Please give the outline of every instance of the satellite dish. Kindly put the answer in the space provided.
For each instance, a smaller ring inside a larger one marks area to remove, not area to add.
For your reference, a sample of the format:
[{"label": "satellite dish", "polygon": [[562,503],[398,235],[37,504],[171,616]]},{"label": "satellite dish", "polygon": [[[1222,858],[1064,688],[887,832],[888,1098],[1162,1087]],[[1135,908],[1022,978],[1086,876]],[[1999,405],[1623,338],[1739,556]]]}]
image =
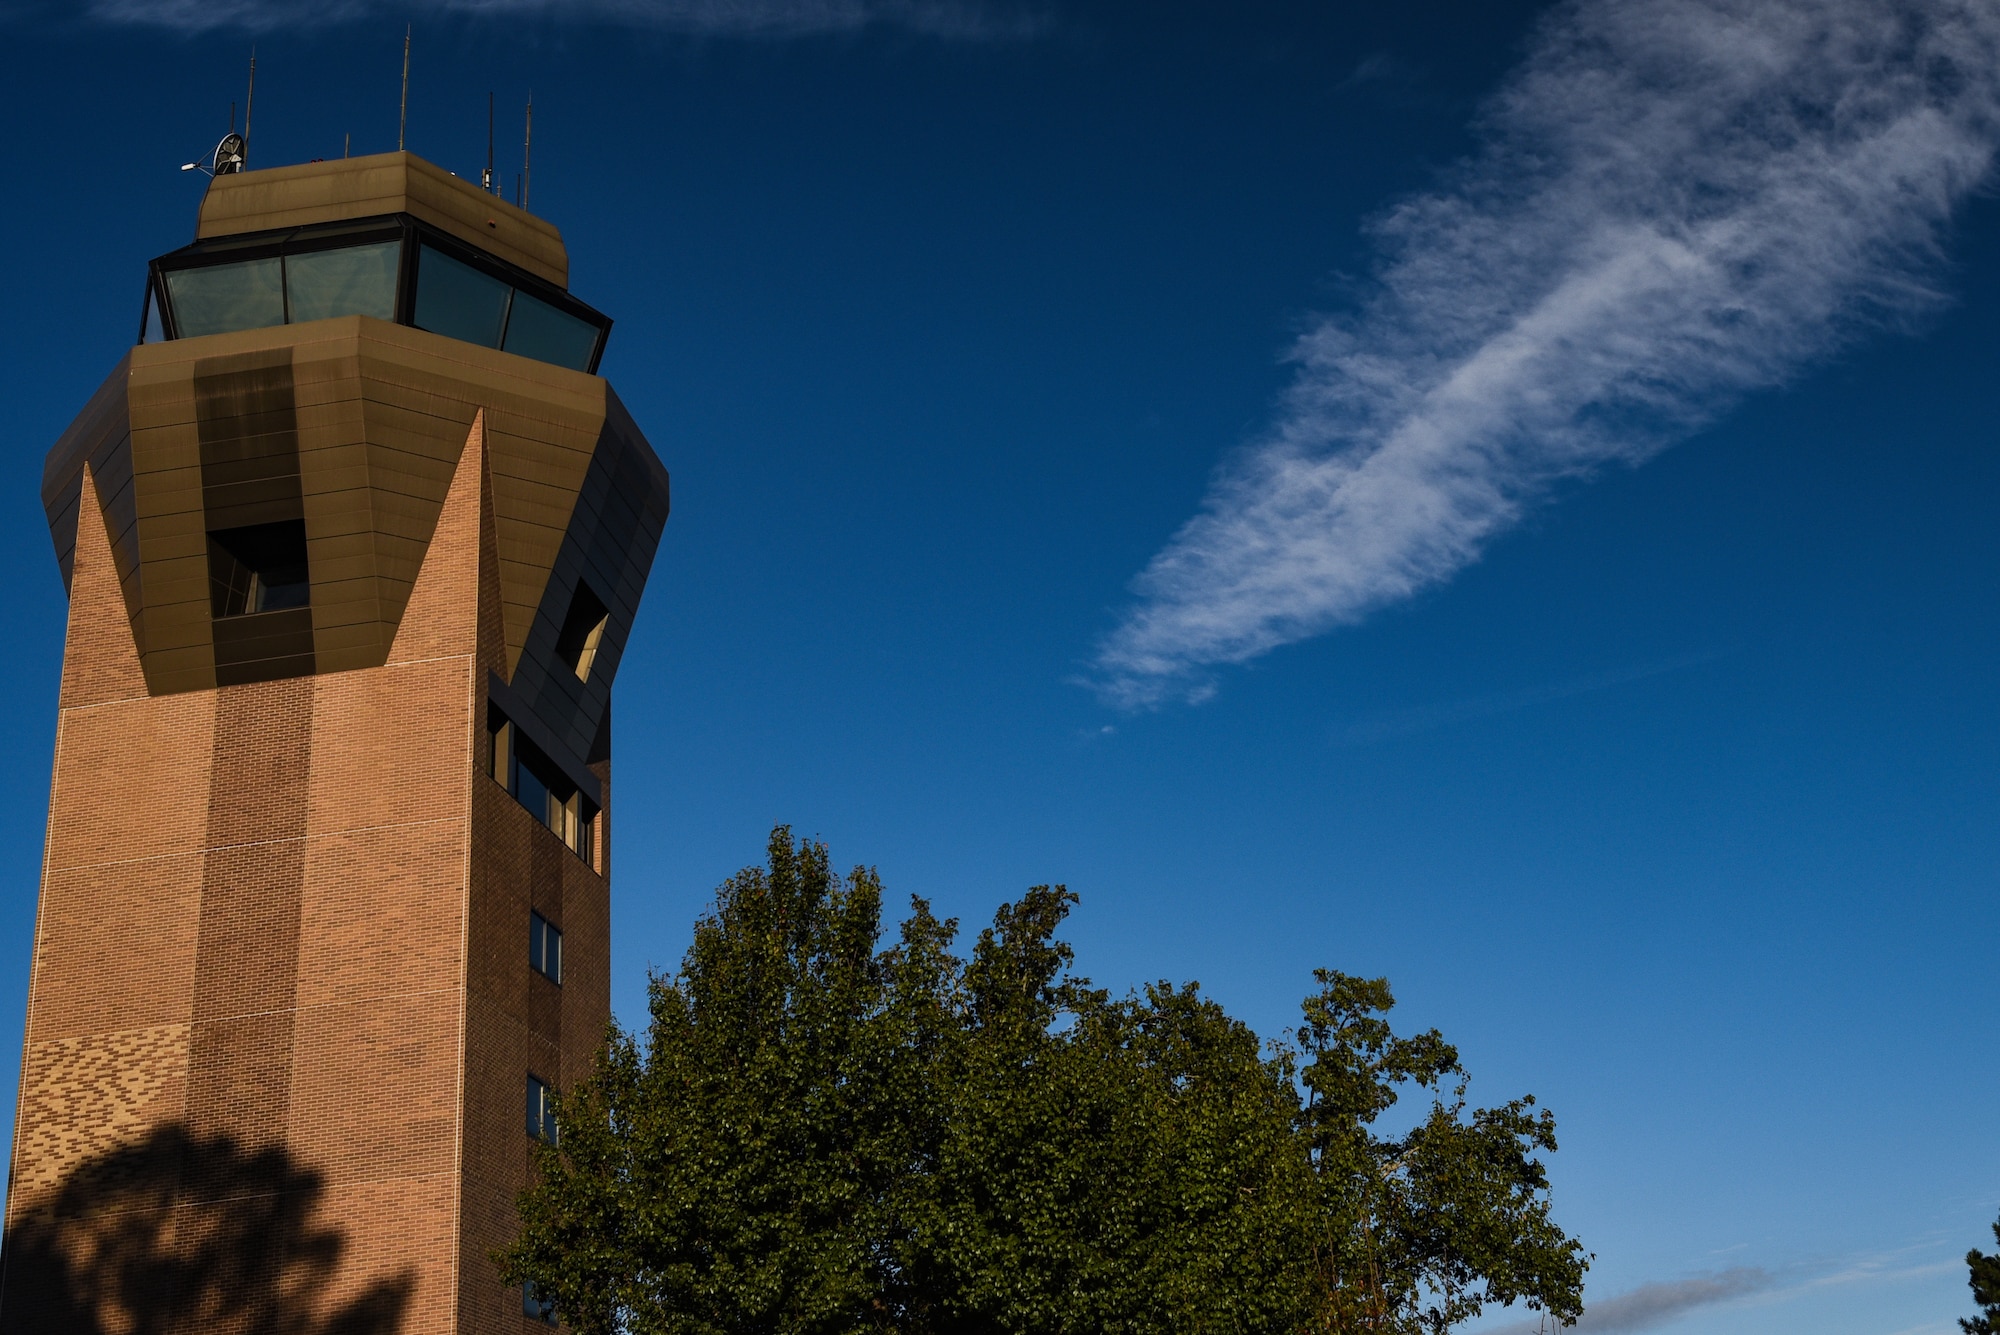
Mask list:
[{"label": "satellite dish", "polygon": [[237,173],[243,170],[245,161],[246,143],[242,136],[233,132],[224,137],[218,144],[213,154],[211,174],[217,176]]}]

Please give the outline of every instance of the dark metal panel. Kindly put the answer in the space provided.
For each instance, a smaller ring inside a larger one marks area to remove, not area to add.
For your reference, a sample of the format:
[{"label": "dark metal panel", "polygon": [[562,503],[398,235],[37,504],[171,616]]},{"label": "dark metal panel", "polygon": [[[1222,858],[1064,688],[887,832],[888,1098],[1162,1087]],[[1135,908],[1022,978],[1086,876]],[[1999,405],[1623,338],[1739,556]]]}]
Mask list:
[{"label": "dark metal panel", "polygon": [[[598,743],[615,676],[670,507],[668,472],[614,392],[607,387],[605,422],[513,681],[515,690],[574,755],[588,756]],[[580,580],[607,606],[608,621],[587,681],[581,680],[556,654],[556,642]]]}]

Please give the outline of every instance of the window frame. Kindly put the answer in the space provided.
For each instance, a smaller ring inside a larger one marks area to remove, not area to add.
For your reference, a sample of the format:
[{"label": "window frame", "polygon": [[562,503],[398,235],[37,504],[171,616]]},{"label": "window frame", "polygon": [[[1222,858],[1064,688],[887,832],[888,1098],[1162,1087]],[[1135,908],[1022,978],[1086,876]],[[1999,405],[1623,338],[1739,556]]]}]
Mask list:
[{"label": "window frame", "polygon": [[[592,872],[601,874],[598,847],[603,811],[544,749],[529,737],[499,704],[489,700],[487,718],[487,751],[483,771]],[[523,798],[521,774],[524,770],[544,796],[540,810]],[[562,826],[551,822],[552,810],[560,810]]]},{"label": "window frame", "polygon": [[[597,333],[583,373],[597,375],[613,321],[556,285],[408,214],[388,214],[197,241],[149,261],[147,300],[142,305],[139,339],[143,345],[149,314],[157,310],[164,342],[182,338],[166,274],[173,272],[271,258],[284,257],[394,240],[401,244],[393,322],[413,329],[419,270],[419,252],[424,245],[508,285],[510,289],[495,351],[503,351],[515,291],[523,291],[562,313],[595,327]],[[292,324],[289,278],[281,277],[285,325]]]},{"label": "window frame", "polygon": [[[559,987],[563,984],[563,930],[538,911],[530,908],[530,939],[529,960],[532,972]],[[553,973],[546,965],[548,957],[553,952]],[[537,943],[541,947],[539,959],[537,956]],[[553,951],[549,950],[552,939]]]},{"label": "window frame", "polygon": [[530,1139],[554,1147],[560,1146],[560,1130],[553,1106],[554,1086],[531,1072],[526,1073],[524,1108],[524,1129]]}]

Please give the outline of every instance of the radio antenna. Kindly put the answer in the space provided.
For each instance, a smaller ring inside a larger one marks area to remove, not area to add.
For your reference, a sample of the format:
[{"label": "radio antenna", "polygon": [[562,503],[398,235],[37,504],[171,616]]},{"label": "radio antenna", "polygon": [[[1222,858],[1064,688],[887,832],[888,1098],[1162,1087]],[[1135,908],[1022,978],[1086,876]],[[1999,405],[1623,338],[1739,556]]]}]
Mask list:
[{"label": "radio antenna", "polygon": [[411,26],[407,24],[403,56],[401,106],[399,116],[398,152],[405,149],[405,135],[407,119],[407,104],[409,81],[409,69],[411,34]]},{"label": "radio antenna", "polygon": [[494,94],[489,90],[489,114],[487,163],[482,178],[482,189],[488,193],[496,193],[494,163]]},{"label": "radio antenna", "polygon": [[249,66],[249,79],[245,107],[243,166],[247,170],[247,153],[251,132],[251,121],[254,104],[254,87],[256,67],[256,50],[253,44]]},{"label": "radio antenna", "polygon": [[521,206],[524,210],[529,210],[531,193],[531,152],[532,130],[532,91],[527,100],[524,136],[524,167],[522,175]]}]

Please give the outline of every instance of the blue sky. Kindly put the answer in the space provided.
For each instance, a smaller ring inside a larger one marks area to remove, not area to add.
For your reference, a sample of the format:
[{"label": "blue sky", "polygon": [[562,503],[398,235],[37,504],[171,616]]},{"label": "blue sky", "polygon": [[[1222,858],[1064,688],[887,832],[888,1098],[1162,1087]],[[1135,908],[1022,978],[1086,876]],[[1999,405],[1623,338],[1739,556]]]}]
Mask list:
[{"label": "blue sky", "polygon": [[1105,985],[1192,977],[1265,1033],[1289,1023],[1317,965],[1392,978],[1402,1020],[1458,1041],[1483,1101],[1531,1091],[1557,1111],[1556,1213],[1595,1253],[1585,1330],[1944,1335],[1969,1308],[1960,1259],[2000,1208],[1992,955],[2000,864],[2000,459],[1991,446],[2000,292],[1995,19],[1947,0],[1586,0],[1581,4],[931,4],[830,0],[266,4],[101,0],[84,6],[1,4],[0,79],[17,150],[0,225],[14,260],[0,332],[0,393],[10,407],[0,547],[11,636],[0,784],[0,1035],[17,1066],[64,606],[36,495],[42,455],[135,333],[144,260],[188,241],[201,180],[175,170],[218,138],[257,44],[256,166],[394,147],[403,23],[415,21],[409,146],[464,175],[484,164],[486,92],[502,103],[502,164],[518,161],[518,104],[536,97],[535,208],[565,230],[576,292],[617,319],[603,367],[673,472],[676,505],[617,689],[616,1004],[635,1016],[648,968],[674,965],[707,895],[782,819],[974,925],[1030,883],[1069,883],[1080,967]]}]

